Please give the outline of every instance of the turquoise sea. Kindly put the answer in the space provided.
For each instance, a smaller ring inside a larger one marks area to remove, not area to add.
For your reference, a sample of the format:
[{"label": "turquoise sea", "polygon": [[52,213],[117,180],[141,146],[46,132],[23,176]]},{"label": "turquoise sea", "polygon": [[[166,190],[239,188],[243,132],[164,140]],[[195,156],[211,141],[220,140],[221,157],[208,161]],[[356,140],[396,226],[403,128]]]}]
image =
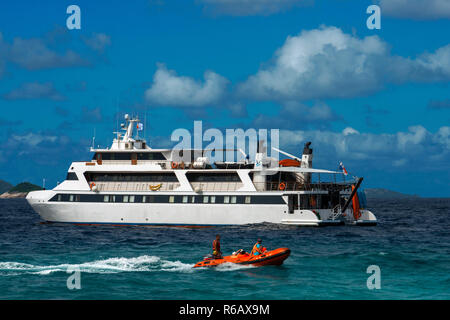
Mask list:
[{"label": "turquoise sea", "polygon": [[[267,224],[199,229],[154,227],[81,226],[61,224],[44,224],[23,199],[0,201],[0,299],[450,299],[450,199],[426,199],[369,201],[369,207],[378,216],[379,224],[375,227],[337,227],[305,228]],[[293,252],[282,266],[257,267],[240,267],[225,265],[212,269],[192,269],[192,265],[211,251],[211,244],[217,232],[222,235],[222,250],[226,255],[240,248],[250,250],[256,239],[260,237],[267,248],[289,247]],[[368,290],[366,283],[369,276],[367,267],[375,264],[380,268],[381,289]],[[67,289],[68,267],[78,267],[81,272],[80,277],[81,289]]]}]

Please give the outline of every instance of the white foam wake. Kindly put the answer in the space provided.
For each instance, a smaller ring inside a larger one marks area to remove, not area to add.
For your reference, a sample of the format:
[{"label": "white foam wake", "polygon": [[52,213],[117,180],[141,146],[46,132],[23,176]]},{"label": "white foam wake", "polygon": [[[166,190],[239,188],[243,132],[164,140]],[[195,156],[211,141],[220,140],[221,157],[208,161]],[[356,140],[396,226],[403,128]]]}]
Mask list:
[{"label": "white foam wake", "polygon": [[180,262],[181,261],[170,261],[159,258],[161,257],[144,255],[142,256],[131,258],[118,257],[77,264],[41,265],[35,265],[17,262],[0,262],[0,275],[5,274],[9,275],[25,273],[46,275],[55,272],[65,272],[69,269],[79,268],[80,272],[93,273],[107,273],[130,272],[151,272],[157,271],[180,272],[193,272],[192,265]]},{"label": "white foam wake", "polygon": [[219,265],[214,269],[217,271],[233,271],[245,269],[249,269],[254,268],[254,266],[248,265],[236,264],[228,262]]}]

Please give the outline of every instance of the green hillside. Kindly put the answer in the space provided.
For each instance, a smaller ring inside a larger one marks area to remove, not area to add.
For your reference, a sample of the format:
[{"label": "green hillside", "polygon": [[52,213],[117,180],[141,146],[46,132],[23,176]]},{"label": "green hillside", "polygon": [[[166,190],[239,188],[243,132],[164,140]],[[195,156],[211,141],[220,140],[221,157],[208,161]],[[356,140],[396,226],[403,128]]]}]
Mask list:
[{"label": "green hillside", "polygon": [[9,190],[8,192],[11,193],[25,193],[38,190],[42,190],[42,187],[32,184],[28,182],[22,182],[10,189]]}]

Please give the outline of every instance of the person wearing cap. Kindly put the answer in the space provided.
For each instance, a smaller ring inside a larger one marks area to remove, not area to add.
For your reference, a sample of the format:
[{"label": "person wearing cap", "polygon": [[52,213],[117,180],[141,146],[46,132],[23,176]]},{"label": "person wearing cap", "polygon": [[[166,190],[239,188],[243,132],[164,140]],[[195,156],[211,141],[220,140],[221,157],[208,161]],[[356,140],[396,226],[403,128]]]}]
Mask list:
[{"label": "person wearing cap", "polygon": [[251,252],[251,255],[257,255],[262,254],[265,250],[262,245],[262,240],[260,239],[258,239],[256,244],[254,246]]}]

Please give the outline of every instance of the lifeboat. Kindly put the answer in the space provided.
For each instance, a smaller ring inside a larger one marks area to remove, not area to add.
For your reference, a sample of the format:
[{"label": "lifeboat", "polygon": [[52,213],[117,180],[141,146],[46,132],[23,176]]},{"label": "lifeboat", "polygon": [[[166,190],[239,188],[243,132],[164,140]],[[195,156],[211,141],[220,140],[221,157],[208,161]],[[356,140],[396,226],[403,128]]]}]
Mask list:
[{"label": "lifeboat", "polygon": [[284,167],[300,167],[301,163],[300,161],[292,159],[284,159],[279,161],[279,166]]},{"label": "lifeboat", "polygon": [[206,257],[201,261],[197,263],[193,266],[194,268],[203,267],[214,267],[224,263],[232,263],[242,265],[262,266],[271,265],[281,265],[285,259],[289,257],[290,253],[290,249],[286,248],[280,248],[270,251],[266,251],[258,255],[252,255],[246,252],[241,249],[229,256],[225,256],[221,258],[217,259],[210,257]]}]

